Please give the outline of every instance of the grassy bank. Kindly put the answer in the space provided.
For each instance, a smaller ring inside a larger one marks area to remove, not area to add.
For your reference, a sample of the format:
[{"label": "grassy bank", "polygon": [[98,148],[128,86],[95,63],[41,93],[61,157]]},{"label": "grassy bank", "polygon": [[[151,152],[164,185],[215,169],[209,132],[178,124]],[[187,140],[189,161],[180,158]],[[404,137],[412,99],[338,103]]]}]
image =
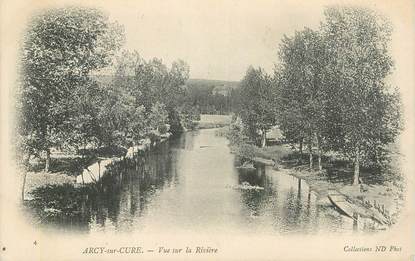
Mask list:
[{"label": "grassy bank", "polygon": [[[399,216],[399,212],[403,207],[404,199],[404,188],[402,180],[390,180],[379,183],[363,183],[358,186],[352,185],[352,170],[348,171],[349,176],[345,178],[341,172],[334,172],[343,168],[339,166],[333,166],[328,169],[321,171],[313,170],[309,170],[307,165],[303,165],[283,164],[283,167],[289,171],[287,173],[298,178],[305,180],[311,189],[316,192],[321,199],[327,199],[328,194],[335,191],[346,196],[347,200],[359,209],[363,209],[361,213],[369,216],[374,215],[380,215],[385,217],[391,224],[395,224]],[[377,175],[377,173],[371,172],[364,172],[360,175],[365,176]]]},{"label": "grassy bank", "polygon": [[[81,175],[86,168],[90,167],[99,161],[101,162],[104,160],[114,158],[120,158],[127,155],[128,150],[124,148],[115,146],[113,147],[103,147],[79,150],[79,154],[70,154],[69,152],[57,151],[52,151],[50,167],[48,172],[44,172],[45,164],[45,159],[34,158],[29,163],[29,165],[26,171],[25,181],[22,182],[24,189],[22,196],[24,200],[29,200],[33,199],[33,192],[38,189],[43,187],[52,186],[75,185],[77,182],[77,176]],[[101,166],[102,174],[105,170],[105,166]],[[159,143],[165,139],[158,139]]]},{"label": "grassy bank", "polygon": [[[329,203],[327,199],[328,194],[334,191],[344,195],[360,212],[359,214],[368,216],[377,215],[382,215],[392,224],[396,223],[400,212],[403,206],[404,182],[397,173],[396,163],[392,162],[388,168],[361,168],[361,177],[364,183],[357,186],[352,186],[353,171],[352,164],[342,159],[338,159],[332,156],[326,156],[322,157],[323,171],[317,171],[317,162],[314,162],[315,169],[309,170],[308,155],[305,154],[301,155],[289,145],[275,145],[262,148],[257,147],[251,144],[243,143],[236,144],[231,142],[230,145],[231,150],[237,157],[241,164],[247,161],[256,162],[274,166],[274,168],[301,179],[305,180],[311,189],[316,192],[321,202],[325,204]],[[223,136],[228,136],[228,127],[217,130],[216,135]]]},{"label": "grassy bank", "polygon": [[200,117],[200,121],[197,122],[197,128],[200,129],[219,128],[229,125],[231,122],[231,116],[229,115],[216,115],[202,114]]},{"label": "grassy bank", "polygon": [[51,163],[49,172],[44,172],[45,163],[45,159],[34,159],[30,161],[30,164],[26,172],[26,180],[24,185],[23,198],[26,200],[31,200],[33,191],[44,186],[53,185],[75,184],[76,180],[76,176],[80,175],[85,167],[96,162],[98,160],[97,156],[87,155],[83,156],[79,155],[73,155],[61,153],[52,153],[51,158]]},{"label": "grassy bank", "polygon": [[[96,148],[83,149],[78,151],[78,154],[70,154],[69,152],[53,150],[51,154],[51,158],[50,167],[48,172],[44,172],[45,164],[45,159],[35,158],[29,161],[29,165],[26,171],[22,171],[22,175],[23,179],[22,196],[24,200],[29,200],[33,199],[33,192],[43,187],[52,186],[58,187],[65,185],[74,186],[77,182],[77,177],[84,172],[87,167],[90,174],[95,176],[95,178],[102,177],[106,170],[105,161],[120,160],[124,158],[130,159],[138,155],[137,153],[146,151],[169,139],[172,134],[154,135],[151,140],[149,138],[141,140],[138,145],[133,146],[128,149],[117,146],[112,146]],[[95,168],[98,161],[102,164]],[[84,181],[84,173],[82,177],[82,184]],[[99,179],[94,179],[90,182],[95,182]],[[96,170],[98,174],[95,175],[94,170]]]}]

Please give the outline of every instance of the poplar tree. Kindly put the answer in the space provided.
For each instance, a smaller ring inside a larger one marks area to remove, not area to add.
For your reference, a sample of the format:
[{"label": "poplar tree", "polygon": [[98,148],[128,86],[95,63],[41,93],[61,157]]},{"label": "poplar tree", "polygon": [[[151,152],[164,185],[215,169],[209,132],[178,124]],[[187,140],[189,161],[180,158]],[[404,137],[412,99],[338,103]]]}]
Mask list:
[{"label": "poplar tree", "polygon": [[[62,145],[65,138],[64,134],[68,132],[68,122],[74,103],[68,101],[77,101],[78,88],[88,88],[90,79],[89,75],[91,71],[105,67],[109,64],[113,55],[124,39],[122,29],[117,24],[111,23],[106,15],[96,9],[72,7],[49,9],[37,14],[30,20],[27,32],[24,38],[21,57],[22,73],[20,93],[21,98],[20,113],[21,123],[19,127],[19,132],[23,139],[22,144],[26,144],[26,153],[45,152],[46,156],[45,172],[49,170],[50,164],[50,147]],[[84,128],[78,125],[77,129],[80,130]]]},{"label": "poplar tree", "polygon": [[278,76],[280,111],[280,127],[286,136],[291,140],[299,142],[302,151],[302,145],[304,139],[308,143],[309,162],[309,168],[313,169],[313,145],[317,144],[318,164],[319,171],[321,168],[321,146],[323,123],[325,115],[326,94],[322,80],[324,76],[325,61],[323,45],[320,32],[306,28],[301,31],[297,31],[293,37],[284,37],[280,46],[279,57],[281,62],[279,67],[280,71]]},{"label": "poplar tree", "polygon": [[247,130],[249,136],[252,141],[263,147],[266,145],[266,133],[270,128],[270,127],[276,123],[275,104],[275,94],[272,82],[271,77],[264,72],[261,68],[256,69],[252,67],[249,67],[241,83],[240,92],[242,105],[239,113],[243,123]]},{"label": "poplar tree", "polygon": [[326,126],[329,131],[326,133],[332,149],[340,151],[353,160],[354,164],[353,184],[359,184],[360,166],[364,160],[383,151],[386,145],[394,141],[400,130],[400,114],[399,97],[396,91],[390,89],[385,78],[390,74],[393,65],[388,46],[391,38],[391,27],[387,20],[373,11],[363,8],[343,7],[325,9],[325,20],[322,24],[322,30],[324,35],[325,49],[327,53],[326,79],[330,116],[331,121]]}]

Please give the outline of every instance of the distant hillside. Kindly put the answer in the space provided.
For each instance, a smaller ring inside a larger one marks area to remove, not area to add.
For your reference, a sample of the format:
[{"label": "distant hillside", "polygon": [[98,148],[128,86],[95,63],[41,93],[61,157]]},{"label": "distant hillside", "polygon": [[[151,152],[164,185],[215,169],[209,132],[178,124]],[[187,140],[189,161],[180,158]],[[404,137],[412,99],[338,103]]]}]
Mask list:
[{"label": "distant hillside", "polygon": [[238,103],[239,82],[233,81],[212,80],[200,79],[190,79],[186,82],[187,92],[187,99],[188,103],[198,108],[199,112],[202,114],[228,114],[235,110]]},{"label": "distant hillside", "polygon": [[213,86],[219,88],[238,88],[240,83],[239,81],[228,81],[220,80],[200,79],[189,79],[186,84],[188,85],[201,86]]},{"label": "distant hillside", "polygon": [[[189,79],[186,83],[186,87],[190,88],[211,89],[214,93],[219,93],[225,95],[227,94],[225,94],[228,90],[238,88],[240,83],[239,81],[227,81],[219,80],[199,79]],[[110,75],[105,75],[101,74],[103,75],[91,75],[93,79],[97,81],[98,83],[106,85],[112,82],[114,76]],[[132,78],[134,77],[132,76],[128,76]]]},{"label": "distant hillside", "polygon": [[211,80],[205,79],[189,79],[186,84],[189,89],[195,89],[193,88],[202,89],[210,89],[213,95],[214,94],[220,94],[226,96],[229,94],[230,90],[234,89],[239,87],[240,82],[236,81]]},{"label": "distant hillside", "polygon": [[[236,110],[239,105],[239,82],[235,81],[210,80],[202,79],[189,79],[185,84],[186,91],[185,102],[197,109],[198,112],[204,114],[228,114]],[[115,76],[102,74],[100,75],[91,75],[94,80],[98,82],[99,85],[104,86],[108,86],[113,80]],[[127,76],[129,79],[129,84],[134,84],[134,76]]]},{"label": "distant hillside", "polygon": [[232,88],[236,88],[238,87],[240,82],[238,81],[228,81],[220,80],[202,79],[189,79],[186,83],[193,84],[212,85],[216,86],[223,85],[221,86],[225,85],[228,86]]}]

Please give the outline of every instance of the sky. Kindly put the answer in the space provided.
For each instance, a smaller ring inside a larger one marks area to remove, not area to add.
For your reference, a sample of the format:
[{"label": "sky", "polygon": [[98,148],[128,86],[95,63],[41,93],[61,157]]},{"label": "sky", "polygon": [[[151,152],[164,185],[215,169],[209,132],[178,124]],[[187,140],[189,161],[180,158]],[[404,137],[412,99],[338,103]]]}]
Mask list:
[{"label": "sky", "polygon": [[[291,1],[283,0],[260,0],[255,2],[246,0],[208,0],[204,1],[188,0],[141,0],[137,1],[124,1],[113,4],[106,3],[100,7],[110,15],[110,19],[115,20],[124,26],[126,37],[125,49],[137,50],[143,58],[148,59],[155,57],[161,58],[169,66],[173,60],[180,59],[186,61],[190,67],[190,78],[226,80],[238,81],[242,79],[247,69],[250,65],[264,68],[266,72],[273,73],[274,64],[278,61],[278,47],[284,34],[293,35],[295,31],[308,27],[314,29],[318,29],[323,17],[324,8],[329,5],[333,5],[336,1],[328,0]],[[388,1],[364,1],[352,0],[347,4],[362,5],[376,9],[398,24],[407,22],[402,19],[404,12],[409,7],[395,2],[392,9]],[[394,46],[398,53],[403,48],[399,44]],[[395,33],[400,33],[399,28]]]},{"label": "sky", "polygon": [[316,5],[303,6],[299,8],[294,3],[290,4],[286,2],[259,2],[255,5],[247,1],[197,1],[182,2],[165,1],[161,2],[153,1],[118,6],[110,9],[106,6],[111,18],[124,25],[126,36],[125,49],[136,50],[146,59],[158,57],[168,64],[177,59],[182,59],[190,65],[190,78],[196,78],[240,81],[249,65],[260,66],[271,73],[277,58],[277,50],[281,37],[285,34],[290,35],[306,26],[313,28],[317,28],[321,19],[323,10],[322,6]]},{"label": "sky", "polygon": [[[170,65],[174,60],[181,59],[190,64],[190,78],[226,80],[240,81],[249,66],[262,67],[269,73],[273,72],[274,65],[278,60],[278,47],[284,34],[291,36],[298,30],[308,27],[317,30],[323,18],[324,7],[336,4],[365,6],[377,10],[389,18],[394,26],[394,36],[391,46],[393,59],[395,60],[395,71],[392,77],[398,80],[396,85],[406,85],[409,81],[404,78],[411,74],[413,69],[411,56],[414,33],[408,24],[414,23],[415,2],[411,0],[309,0],[305,1],[295,0],[139,0],[108,0],[104,1],[88,0],[36,1],[36,5],[29,5],[22,1],[18,7],[22,17],[29,17],[35,6],[39,8],[63,5],[76,5],[98,7],[108,14],[111,20],[115,20],[124,26],[126,37],[125,49],[138,51],[143,58],[150,59],[154,57],[161,58],[165,64]],[[22,31],[24,23],[14,22],[11,15],[10,24],[4,23],[5,28],[14,27],[16,32]],[[4,7],[1,11],[4,16],[12,13]],[[10,41],[15,38],[6,38],[6,43]]]}]

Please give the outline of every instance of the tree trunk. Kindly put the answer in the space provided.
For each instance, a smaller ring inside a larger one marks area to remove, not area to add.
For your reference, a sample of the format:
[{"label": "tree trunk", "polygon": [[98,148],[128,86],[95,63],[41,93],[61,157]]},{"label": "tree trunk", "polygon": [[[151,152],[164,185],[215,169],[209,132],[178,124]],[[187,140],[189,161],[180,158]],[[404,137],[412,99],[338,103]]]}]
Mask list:
[{"label": "tree trunk", "polygon": [[24,201],[25,193],[25,187],[27,175],[27,171],[24,171],[23,181],[22,186],[22,201]]},{"label": "tree trunk", "polygon": [[262,130],[262,135],[261,146],[262,148],[266,146],[266,131],[264,130]]},{"label": "tree trunk", "polygon": [[299,159],[299,163],[302,164],[303,160],[303,143],[304,139],[305,138],[301,137],[299,143],[299,151],[300,155]]},{"label": "tree trunk", "polygon": [[82,159],[84,159],[86,155],[86,143],[84,140],[83,144],[83,148]]},{"label": "tree trunk", "polygon": [[359,183],[360,166],[360,159],[359,150],[357,147],[356,150],[354,164],[354,172],[353,185],[358,185]]},{"label": "tree trunk", "polygon": [[322,171],[321,158],[321,153],[320,142],[320,138],[317,134],[317,147],[318,163],[318,170],[321,171]]},{"label": "tree trunk", "polygon": [[27,177],[27,173],[29,169],[28,166],[29,168],[29,162],[31,154],[29,152],[26,159],[25,158],[23,165],[24,163],[24,173],[22,185],[22,201],[24,201],[25,191],[25,186]]},{"label": "tree trunk", "polygon": [[313,168],[313,161],[312,146],[312,140],[310,136],[309,145],[308,144],[309,148],[309,166],[310,172]]},{"label": "tree trunk", "polygon": [[299,148],[300,156],[301,158],[303,154],[303,138],[300,138]]},{"label": "tree trunk", "polygon": [[50,168],[51,160],[50,154],[50,150],[48,147],[46,150],[46,160],[45,167],[44,171],[47,172],[49,172]]},{"label": "tree trunk", "polygon": [[310,172],[313,168],[313,155],[311,150],[310,148],[309,157],[309,166]]},{"label": "tree trunk", "polygon": [[99,181],[101,177],[100,172],[101,174],[100,170],[101,172],[100,164],[100,160],[98,160],[98,179]]},{"label": "tree trunk", "polygon": [[359,215],[357,213],[353,213],[353,230],[356,231],[358,230],[359,226],[358,227],[359,223],[358,224]]}]

